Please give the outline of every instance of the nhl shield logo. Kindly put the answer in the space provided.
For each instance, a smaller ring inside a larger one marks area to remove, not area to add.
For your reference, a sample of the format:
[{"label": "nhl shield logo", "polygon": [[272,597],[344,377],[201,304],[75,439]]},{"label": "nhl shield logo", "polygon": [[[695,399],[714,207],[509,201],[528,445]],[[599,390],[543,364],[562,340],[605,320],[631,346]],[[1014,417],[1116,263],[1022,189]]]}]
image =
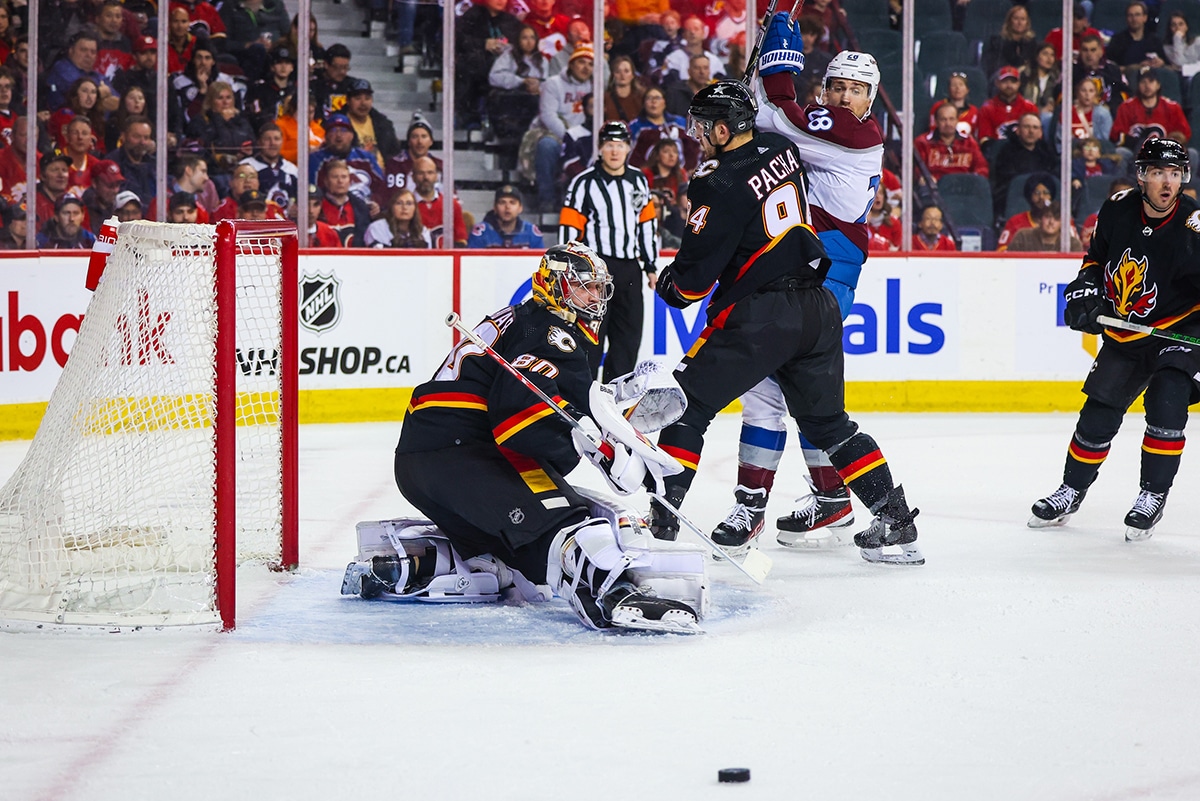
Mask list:
[{"label": "nhl shield logo", "polygon": [[340,290],[340,281],[333,273],[310,275],[306,273],[302,278],[300,288],[300,323],[306,328],[318,334],[331,329],[339,323],[341,315]]},{"label": "nhl shield logo", "polygon": [[521,508],[517,507],[510,511],[509,516],[510,521],[515,525],[520,525],[525,519],[525,514]]}]

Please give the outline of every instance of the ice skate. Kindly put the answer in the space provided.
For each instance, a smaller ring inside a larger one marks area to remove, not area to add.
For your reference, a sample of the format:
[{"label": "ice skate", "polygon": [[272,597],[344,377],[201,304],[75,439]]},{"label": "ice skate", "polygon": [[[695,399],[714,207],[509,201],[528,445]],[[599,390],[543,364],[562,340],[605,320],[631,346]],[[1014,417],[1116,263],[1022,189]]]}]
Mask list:
[{"label": "ice skate", "polygon": [[656,501],[652,500],[648,524],[651,533],[656,539],[673,541],[678,538],[680,524],[677,517]]},{"label": "ice skate", "polygon": [[616,584],[599,602],[599,606],[608,622],[616,628],[672,633],[691,634],[702,633],[695,610],[683,601],[660,598],[642,591],[626,580]]},{"label": "ice skate", "polygon": [[768,494],[765,488],[751,489],[740,485],[735,488],[735,505],[724,520],[713,530],[711,538],[730,557],[740,557],[753,547],[765,524],[765,511]]},{"label": "ice skate", "polygon": [[1057,490],[1045,498],[1039,500],[1033,504],[1032,509],[1033,516],[1029,520],[1027,525],[1032,528],[1037,528],[1064,525],[1079,508],[1086,495],[1087,490],[1077,490],[1063,483]]},{"label": "ice skate", "polygon": [[853,508],[849,492],[844,486],[828,491],[817,491],[810,478],[806,478],[811,490],[807,504],[794,510],[791,514],[777,519],[776,524],[778,529],[777,542],[785,547],[817,549],[850,545],[852,540],[845,528],[854,522]]},{"label": "ice skate", "polygon": [[[867,561],[875,563],[910,565],[922,565],[926,561],[915,543],[918,535],[914,520],[919,513],[918,509],[909,509],[902,486],[895,486],[876,510],[876,515],[868,528],[854,536],[854,542],[862,551],[862,557]],[[885,552],[884,548],[900,547],[899,554],[893,551]]]},{"label": "ice skate", "polygon": [[397,556],[374,556],[370,562],[352,562],[347,567],[341,590],[341,595],[358,595],[365,599],[377,598],[385,592],[394,592],[397,583],[403,577],[402,558]]},{"label": "ice skate", "polygon": [[1135,501],[1124,521],[1126,525],[1125,540],[1129,542],[1142,541],[1150,538],[1157,523],[1162,519],[1167,493],[1158,493],[1142,490]]}]

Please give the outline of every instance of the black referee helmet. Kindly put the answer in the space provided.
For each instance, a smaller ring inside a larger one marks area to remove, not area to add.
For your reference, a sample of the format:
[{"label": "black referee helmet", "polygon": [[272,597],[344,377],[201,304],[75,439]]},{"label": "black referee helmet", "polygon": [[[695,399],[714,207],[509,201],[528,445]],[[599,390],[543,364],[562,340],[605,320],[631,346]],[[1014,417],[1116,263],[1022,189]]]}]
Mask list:
[{"label": "black referee helmet", "polygon": [[611,141],[618,141],[630,144],[632,140],[629,130],[625,123],[618,120],[605,122],[600,130],[599,139],[600,143]]}]

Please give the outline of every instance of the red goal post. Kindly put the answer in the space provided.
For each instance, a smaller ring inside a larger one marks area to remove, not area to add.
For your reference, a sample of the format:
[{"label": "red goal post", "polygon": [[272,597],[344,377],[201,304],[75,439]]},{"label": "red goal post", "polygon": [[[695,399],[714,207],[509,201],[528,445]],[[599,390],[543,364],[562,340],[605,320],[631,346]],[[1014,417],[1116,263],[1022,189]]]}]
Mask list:
[{"label": "red goal post", "polygon": [[0,489],[0,625],[50,624],[128,628],[217,624],[228,630],[235,626],[237,565],[254,561],[288,569],[298,564],[297,371],[298,278],[296,230],[290,222],[236,220],[213,226],[140,222],[124,223],[33,442],[19,468]]},{"label": "red goal post", "polygon": [[[280,506],[281,520],[279,569],[289,570],[298,567],[298,238],[295,223],[280,221],[225,220],[216,226],[216,281],[218,286],[237,286],[237,267],[242,248],[253,249],[258,240],[279,242],[280,274],[280,398],[281,458],[280,471],[281,491]],[[237,490],[235,458],[232,469],[218,471],[215,496],[216,530],[216,596],[224,630],[231,630],[235,626],[237,549],[236,524],[236,504]],[[224,412],[229,420],[237,417],[237,350],[235,306],[224,304],[217,309],[217,377],[216,410],[218,421]],[[236,426],[218,427],[215,442],[220,464],[222,452],[237,454]]]}]

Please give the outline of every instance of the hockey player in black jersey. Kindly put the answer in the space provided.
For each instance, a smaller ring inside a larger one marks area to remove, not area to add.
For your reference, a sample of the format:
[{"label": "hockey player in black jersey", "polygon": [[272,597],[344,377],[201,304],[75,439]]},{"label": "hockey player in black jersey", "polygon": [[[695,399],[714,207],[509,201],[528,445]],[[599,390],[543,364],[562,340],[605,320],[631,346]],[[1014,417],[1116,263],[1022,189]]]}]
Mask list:
[{"label": "hockey player in black jersey", "polygon": [[512,593],[527,601],[544,600],[543,584],[568,601],[583,623],[595,628],[621,627],[684,632],[696,631],[706,603],[703,548],[664,549],[650,535],[642,521],[609,498],[572,487],[564,478],[584,455],[604,472],[611,487],[624,494],[640,489],[647,472],[643,459],[616,438],[597,406],[608,395],[595,391],[583,342],[593,342],[613,287],[605,262],[587,246],[574,241],[548,249],[533,277],[533,299],[488,316],[475,329],[475,334],[585,428],[581,434],[482,348],[465,338],[450,353],[433,378],[414,389],[395,454],[394,476],[402,495],[427,518],[359,523],[359,557],[348,566],[342,594],[444,601],[492,601]]},{"label": "hockey player in black jersey", "polygon": [[1106,201],[1099,212],[1097,228],[1077,278],[1065,287],[1065,321],[1073,330],[1104,335],[1102,347],[1084,383],[1085,400],[1068,450],[1062,486],[1033,505],[1030,527],[1062,525],[1079,509],[1131,404],[1144,391],[1146,427],[1141,452],[1140,491],[1125,519],[1127,542],[1149,538],[1163,514],[1166,498],[1180,463],[1189,404],[1200,401],[1200,349],[1102,325],[1098,318],[1107,315],[1192,336],[1200,336],[1200,205],[1182,193],[1182,186],[1191,180],[1188,150],[1173,140],[1158,138],[1144,142],[1135,160],[1140,191],[1127,190]]},{"label": "hockey player in black jersey", "polygon": [[[924,560],[916,546],[917,531],[902,488],[894,485],[885,459],[874,440],[849,419],[844,408],[844,363],[841,316],[834,294],[821,286],[831,263],[811,226],[799,150],[785,136],[756,131],[754,102],[741,82],[721,81],[698,91],[689,110],[688,134],[700,142],[706,160],[696,168],[689,186],[690,212],[676,260],[661,273],[656,291],[669,305],[682,308],[705,297],[712,289],[707,325],[675,371],[689,402],[682,419],[662,431],[658,444],[684,466],[684,472],[666,479],[668,499],[679,506],[694,476],[708,425],[720,410],[768,376],[775,376],[801,432],[830,458],[846,484],[876,515],[869,528],[854,537],[866,560],[921,565]],[[656,536],[674,539],[679,521],[664,507],[653,501],[651,525]],[[745,537],[741,542],[719,542],[733,555],[752,545]]]}]

